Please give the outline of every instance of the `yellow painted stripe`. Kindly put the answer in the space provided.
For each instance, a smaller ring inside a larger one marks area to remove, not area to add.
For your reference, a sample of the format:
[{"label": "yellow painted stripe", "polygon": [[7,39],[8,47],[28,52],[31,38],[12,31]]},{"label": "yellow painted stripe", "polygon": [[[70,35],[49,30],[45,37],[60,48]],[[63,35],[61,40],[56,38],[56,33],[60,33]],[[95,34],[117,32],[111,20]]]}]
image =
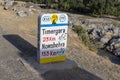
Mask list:
[{"label": "yellow painted stripe", "polygon": [[65,61],[66,59],[66,55],[62,56],[60,56],[48,58],[41,58],[40,60],[40,64],[43,64],[53,62]]}]

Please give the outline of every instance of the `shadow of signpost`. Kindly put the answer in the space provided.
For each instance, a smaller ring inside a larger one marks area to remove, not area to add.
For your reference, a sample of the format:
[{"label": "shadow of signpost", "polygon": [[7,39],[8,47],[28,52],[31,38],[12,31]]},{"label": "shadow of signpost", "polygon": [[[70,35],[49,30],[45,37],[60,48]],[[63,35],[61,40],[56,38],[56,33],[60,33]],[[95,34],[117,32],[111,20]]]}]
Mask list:
[{"label": "shadow of signpost", "polygon": [[16,47],[18,49],[21,51],[21,55],[20,53],[21,57],[22,55],[27,56],[37,56],[37,48],[32,45],[28,42],[19,36],[17,35],[12,34],[14,35],[3,35],[3,37]]},{"label": "shadow of signpost", "polygon": [[98,77],[94,75],[83,69],[77,67],[77,63],[75,63],[75,61],[68,59],[64,62],[54,63],[52,63],[41,65],[36,61],[37,53],[37,48],[32,45],[28,42],[19,36],[17,35],[12,34],[10,35],[3,35],[3,37],[7,40],[13,45],[21,51],[21,53],[19,53],[19,54],[22,59],[23,64],[28,68],[29,68],[29,70],[37,73],[41,76],[46,80],[103,80]]},{"label": "shadow of signpost", "polygon": [[78,68],[75,68],[67,70],[58,70],[60,71],[56,70],[58,71],[52,70],[54,71],[49,71],[42,75],[45,79],[46,80],[102,80],[102,79],[90,73],[83,69],[76,67]]}]

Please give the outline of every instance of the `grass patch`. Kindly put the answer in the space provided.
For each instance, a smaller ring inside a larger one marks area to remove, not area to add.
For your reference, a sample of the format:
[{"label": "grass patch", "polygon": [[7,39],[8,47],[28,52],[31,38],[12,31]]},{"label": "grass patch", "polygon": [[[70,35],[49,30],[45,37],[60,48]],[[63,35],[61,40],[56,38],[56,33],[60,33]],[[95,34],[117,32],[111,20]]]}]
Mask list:
[{"label": "grass patch", "polygon": [[78,35],[82,41],[86,46],[89,44],[90,44],[89,38],[87,34],[86,35],[86,30],[80,26],[75,26],[74,24],[73,29]]},{"label": "grass patch", "polygon": [[117,23],[112,24],[116,27],[120,27],[120,24],[118,23]]},{"label": "grass patch", "polygon": [[80,38],[81,41],[82,39],[83,44],[89,48],[89,50],[93,51],[97,51],[98,47],[97,48],[97,44],[95,44],[91,43],[89,37],[86,32],[87,32],[86,29],[85,29],[80,26],[78,26],[74,25],[73,27],[73,31],[77,33]]}]

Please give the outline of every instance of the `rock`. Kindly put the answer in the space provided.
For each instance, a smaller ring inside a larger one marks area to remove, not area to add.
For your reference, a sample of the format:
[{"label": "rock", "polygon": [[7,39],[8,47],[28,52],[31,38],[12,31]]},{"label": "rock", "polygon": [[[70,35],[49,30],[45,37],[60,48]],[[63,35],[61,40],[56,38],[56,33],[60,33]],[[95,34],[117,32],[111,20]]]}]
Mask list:
[{"label": "rock", "polygon": [[105,35],[106,38],[111,39],[113,34],[112,32],[106,32]]},{"label": "rock", "polygon": [[114,37],[108,41],[108,43],[106,45],[106,49],[116,55],[120,55],[120,36],[116,36]]},{"label": "rock", "polygon": [[90,40],[95,40],[97,37],[95,30],[96,29],[89,29],[91,30],[87,30],[87,34],[89,35]]},{"label": "rock", "polygon": [[27,16],[27,15],[23,10],[18,12],[17,11],[17,15],[21,17]]},{"label": "rock", "polygon": [[5,2],[4,4],[4,1],[0,1],[0,5],[4,6]]},{"label": "rock", "polygon": [[92,28],[96,28],[98,27],[94,24],[89,24],[88,27]]},{"label": "rock", "polygon": [[28,14],[33,14],[35,12],[31,11],[33,10],[29,8],[26,12]]},{"label": "rock", "polygon": [[115,43],[114,46],[115,49],[120,48],[120,41],[119,43]]},{"label": "rock", "polygon": [[120,56],[120,48],[115,49],[117,50],[113,50],[113,54],[117,56]]},{"label": "rock", "polygon": [[104,36],[106,32],[103,28],[101,31],[101,35]]},{"label": "rock", "polygon": [[119,28],[115,27],[114,26],[114,30],[113,33],[114,31],[114,36],[117,36],[119,33]]},{"label": "rock", "polygon": [[102,36],[101,35],[101,30],[99,29],[95,29],[95,32],[98,37]]},{"label": "rock", "polygon": [[94,30],[95,29],[89,29],[91,30],[87,30],[88,35],[92,34]]},{"label": "rock", "polygon": [[15,12],[18,12],[21,8],[21,6],[19,5],[16,6],[12,8],[14,9],[11,9]]},{"label": "rock", "polygon": [[105,44],[109,41],[109,38],[105,37],[104,37],[100,39],[100,43],[101,42]]},{"label": "rock", "polygon": [[7,0],[9,1],[5,1],[4,4],[4,9],[7,10],[13,5],[14,1],[15,0]]},{"label": "rock", "polygon": [[90,39],[93,40],[99,41],[99,40],[101,36],[101,30],[99,29],[89,29],[91,30],[87,30],[87,34],[88,34]]}]

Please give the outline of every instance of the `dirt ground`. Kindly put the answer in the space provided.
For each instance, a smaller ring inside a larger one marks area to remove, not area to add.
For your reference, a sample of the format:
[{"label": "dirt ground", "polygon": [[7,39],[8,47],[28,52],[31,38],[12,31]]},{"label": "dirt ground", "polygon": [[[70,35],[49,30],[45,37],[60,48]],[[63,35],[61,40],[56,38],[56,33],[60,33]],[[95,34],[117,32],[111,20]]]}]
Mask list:
[{"label": "dirt ground", "polygon": [[[67,58],[73,61],[77,64],[77,67],[72,69],[59,70],[55,70],[49,71],[43,74],[35,74],[35,73],[28,70],[26,68],[19,60],[20,58],[24,59],[24,57],[28,57],[27,58],[34,56],[35,52],[36,54],[37,42],[37,18],[39,14],[38,13],[32,14],[29,16],[23,17],[19,17],[14,14],[14,12],[8,10],[6,11],[2,9],[4,8],[0,6],[0,80],[119,80],[120,78],[120,58],[113,55],[102,50],[98,50],[98,52],[96,53],[89,51],[81,42],[78,38],[78,37],[74,32],[69,30],[68,33],[68,41],[67,54]],[[48,12],[52,12],[51,10],[45,9],[47,10],[41,9],[41,12],[44,13],[47,11]],[[73,16],[76,14],[70,14]],[[76,15],[79,16],[84,16],[82,15]]]}]

